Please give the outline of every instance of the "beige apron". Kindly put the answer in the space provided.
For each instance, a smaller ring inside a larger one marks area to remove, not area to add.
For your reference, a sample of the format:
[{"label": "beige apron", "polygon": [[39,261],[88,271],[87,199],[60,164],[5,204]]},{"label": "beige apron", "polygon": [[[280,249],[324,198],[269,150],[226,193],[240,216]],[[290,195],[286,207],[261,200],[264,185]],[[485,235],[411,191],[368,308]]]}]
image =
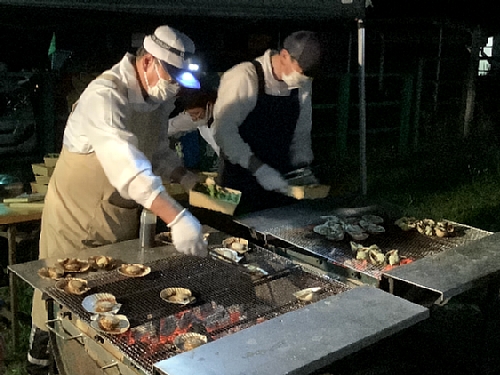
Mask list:
[{"label": "beige apron", "polygon": [[[131,239],[138,238],[138,204],[134,201],[124,199],[110,183],[95,153],[85,154],[74,153],[63,148],[50,181],[42,215],[39,259],[50,257],[77,257],[80,250]],[[136,135],[139,141],[139,149],[150,159],[158,141],[160,125],[159,118],[160,110],[146,113],[133,112],[126,128]],[[36,289],[34,293],[32,311],[33,324],[42,330],[46,330],[47,312],[40,291]]]},{"label": "beige apron", "polygon": [[[85,154],[72,153],[63,148],[50,181],[45,200],[41,223],[40,248],[40,259],[51,257],[77,257],[80,250],[135,238],[137,237],[138,221],[138,205],[133,201],[123,199],[109,182],[95,153]],[[40,299],[41,293],[35,289],[32,314],[34,324],[41,329],[45,329],[45,323],[47,319],[44,302]]]}]

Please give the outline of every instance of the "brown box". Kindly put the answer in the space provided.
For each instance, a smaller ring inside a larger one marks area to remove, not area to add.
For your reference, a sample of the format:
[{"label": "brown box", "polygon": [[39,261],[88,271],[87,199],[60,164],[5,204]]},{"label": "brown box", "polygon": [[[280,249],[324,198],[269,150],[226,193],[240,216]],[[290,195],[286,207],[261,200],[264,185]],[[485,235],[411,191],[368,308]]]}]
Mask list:
[{"label": "brown box", "polygon": [[40,164],[32,164],[32,170],[35,176],[36,175],[47,176],[51,176],[54,170],[54,167],[49,167],[44,164],[38,163]]},{"label": "brown box", "polygon": [[238,206],[239,200],[241,196],[241,192],[233,189],[218,187],[220,186],[214,185],[218,190],[222,190],[225,192],[234,194],[236,197],[236,201],[231,201],[220,199],[218,199],[207,194],[206,190],[207,188],[207,184],[198,184],[194,189],[189,192],[189,204],[192,206],[204,208],[215,211],[221,212],[228,215],[233,215],[236,208]]},{"label": "brown box", "polygon": [[35,193],[46,194],[48,189],[48,185],[46,184],[41,184],[34,182],[29,183],[31,184],[32,193]]},{"label": "brown box", "polygon": [[330,185],[313,184],[315,185],[293,186],[289,186],[288,195],[295,198],[299,200],[306,199],[318,199],[327,197],[330,189]]},{"label": "brown box", "polygon": [[48,155],[44,157],[44,162],[45,166],[50,167],[55,167],[59,156],[59,154],[48,154]]},{"label": "brown box", "polygon": [[36,183],[39,184],[43,184],[47,185],[48,184],[50,180],[50,176],[35,175]]}]

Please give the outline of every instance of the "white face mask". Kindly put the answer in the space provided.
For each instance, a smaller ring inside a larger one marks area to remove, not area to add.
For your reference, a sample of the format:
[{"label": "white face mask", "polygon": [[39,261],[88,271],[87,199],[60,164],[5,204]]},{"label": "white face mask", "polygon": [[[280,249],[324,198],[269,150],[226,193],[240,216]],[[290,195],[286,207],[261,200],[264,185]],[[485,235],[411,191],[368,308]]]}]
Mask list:
[{"label": "white face mask", "polygon": [[151,101],[157,103],[161,103],[176,96],[179,90],[179,86],[177,83],[173,84],[166,80],[161,78],[158,69],[157,65],[155,63],[155,70],[157,74],[158,78],[157,84],[153,87],[150,86],[145,71],[144,75],[147,86],[147,92]]},{"label": "white face mask", "polygon": [[300,73],[296,71],[292,71],[292,73],[288,74],[282,74],[282,80],[287,84],[289,88],[298,88],[302,87],[309,78],[303,74]]}]

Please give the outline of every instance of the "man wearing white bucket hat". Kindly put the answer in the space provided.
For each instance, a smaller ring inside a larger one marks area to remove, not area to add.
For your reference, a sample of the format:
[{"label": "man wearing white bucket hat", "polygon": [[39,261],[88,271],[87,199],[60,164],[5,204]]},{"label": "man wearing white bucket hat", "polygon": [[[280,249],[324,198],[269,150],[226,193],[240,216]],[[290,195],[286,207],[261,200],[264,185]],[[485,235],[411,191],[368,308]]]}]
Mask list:
[{"label": "man wearing white bucket hat", "polygon": [[[170,227],[173,243],[177,250],[187,255],[206,256],[207,248],[199,221],[167,194],[160,178],[153,173],[150,159],[153,152],[162,126],[168,126],[169,113],[174,109],[175,98],[180,86],[199,89],[199,81],[185,69],[186,63],[195,50],[194,42],[184,34],[168,26],[159,26],[154,33],[144,38],[143,48],[139,48],[136,55],[126,54],[121,61],[102,74],[89,84],[73,107],[65,128],[62,150],[48,187],[42,219],[40,242],[40,258],[55,257],[77,257],[80,250],[126,240],[137,238],[138,228],[138,211],[141,206],[149,209]],[[33,328],[27,368],[30,374],[48,373],[49,359],[47,348],[48,335],[45,326],[47,315],[40,291],[35,290],[33,301]],[[186,186],[197,181],[183,166],[172,149],[171,155],[163,160],[163,170],[168,177]]]}]

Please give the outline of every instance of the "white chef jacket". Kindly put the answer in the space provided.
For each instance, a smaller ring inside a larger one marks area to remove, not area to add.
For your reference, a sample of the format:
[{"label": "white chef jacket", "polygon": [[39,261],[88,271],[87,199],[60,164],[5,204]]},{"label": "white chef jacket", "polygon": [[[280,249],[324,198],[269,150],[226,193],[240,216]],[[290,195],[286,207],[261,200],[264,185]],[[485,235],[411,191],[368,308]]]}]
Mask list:
[{"label": "white chef jacket", "polygon": [[[243,62],[233,67],[222,75],[220,83],[216,102],[214,106],[214,121],[211,127],[214,133],[214,139],[230,162],[240,165],[247,169],[250,158],[253,154],[248,144],[243,141],[238,131],[239,127],[256,105],[258,94],[258,79],[255,68],[251,62]],[[312,81],[308,79],[306,83],[299,91],[300,112],[290,150],[290,160],[292,166],[309,165],[313,159],[311,136],[312,120],[312,103],[311,99]],[[265,93],[274,96],[289,96],[291,90],[286,83],[275,78],[272,70],[271,57],[279,51],[268,49],[263,55],[255,59],[262,64],[265,83]]]},{"label": "white chef jacket", "polygon": [[[161,178],[153,173],[151,163],[138,146],[138,137],[130,131],[132,117],[140,118],[141,114],[157,110],[161,112],[159,117],[161,122],[158,126],[167,128],[169,115],[175,107],[175,97],[161,104],[155,104],[143,98],[134,66],[135,58],[132,54],[126,54],[119,63],[102,75],[107,77],[111,75],[114,79],[99,77],[90,83],[81,96],[76,106],[68,119],[64,133],[63,144],[71,152],[88,154],[94,152],[102,166],[106,175],[110,182],[124,198],[134,200],[139,204],[149,209],[153,201],[161,191],[165,191]],[[182,163],[175,154],[175,150],[170,150],[172,157],[168,159],[169,164],[168,171],[170,172]]]}]

